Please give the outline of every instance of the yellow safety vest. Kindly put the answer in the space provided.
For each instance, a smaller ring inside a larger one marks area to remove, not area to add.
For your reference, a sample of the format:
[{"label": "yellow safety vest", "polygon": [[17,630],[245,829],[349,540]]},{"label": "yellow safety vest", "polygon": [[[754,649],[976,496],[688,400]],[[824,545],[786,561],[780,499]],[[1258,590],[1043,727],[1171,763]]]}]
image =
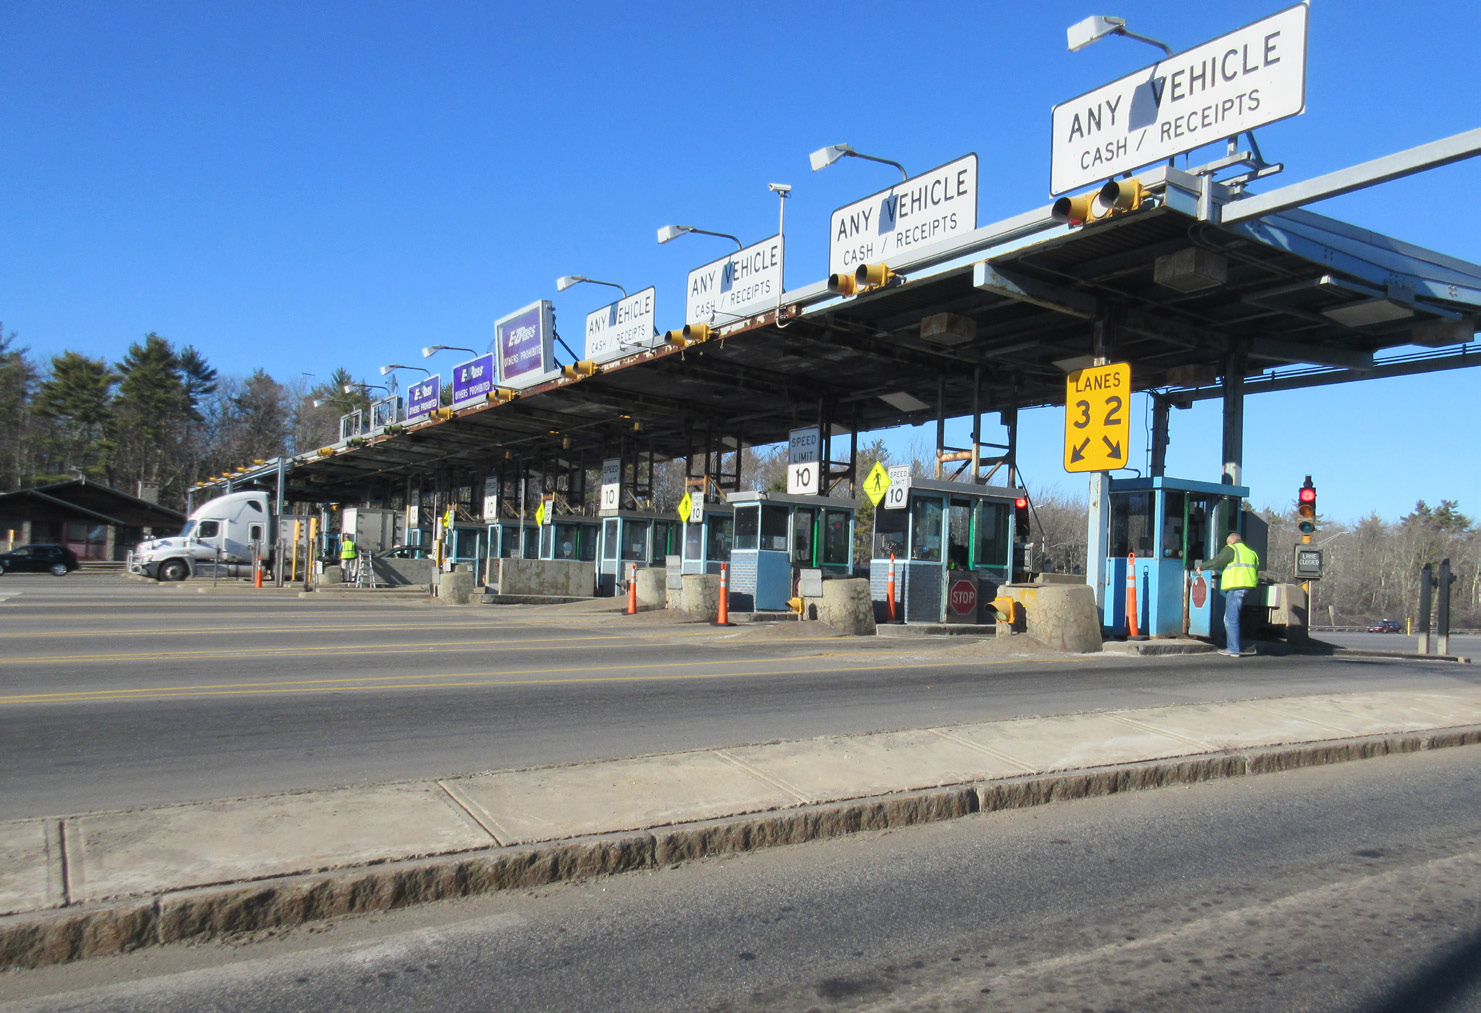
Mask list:
[{"label": "yellow safety vest", "polygon": [[1224,590],[1256,587],[1258,580],[1259,557],[1257,553],[1242,541],[1232,544],[1235,559],[1223,569],[1221,576],[1221,585]]},{"label": "yellow safety vest", "polygon": [[355,544],[352,539],[345,539],[342,544],[340,554],[340,559],[352,559],[356,557],[356,549]]}]

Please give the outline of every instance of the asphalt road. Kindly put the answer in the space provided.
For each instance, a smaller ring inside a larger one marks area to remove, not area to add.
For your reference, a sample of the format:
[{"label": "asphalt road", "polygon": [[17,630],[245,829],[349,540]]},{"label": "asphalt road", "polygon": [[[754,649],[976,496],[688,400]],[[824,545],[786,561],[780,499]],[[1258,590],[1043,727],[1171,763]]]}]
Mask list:
[{"label": "asphalt road", "polygon": [[0,1010],[90,1013],[236,1011],[608,1011],[703,1010],[717,1013],[867,1010],[1142,1011],[1481,1011],[1481,747],[1474,746],[981,815],[945,823],[702,861],[663,872],[620,876],[340,921],[233,944],[174,947],[0,977]]},{"label": "asphalt road", "polygon": [[1359,658],[1262,657],[1237,661],[1208,656],[1155,659],[1016,657],[944,637],[913,641],[818,637],[806,627],[722,629],[559,610],[444,606],[414,602],[197,590],[107,577],[5,576],[0,588],[0,674],[0,818],[8,819],[592,759],[815,736],[1131,706],[1367,688],[1440,686],[1479,678],[1469,666]]}]

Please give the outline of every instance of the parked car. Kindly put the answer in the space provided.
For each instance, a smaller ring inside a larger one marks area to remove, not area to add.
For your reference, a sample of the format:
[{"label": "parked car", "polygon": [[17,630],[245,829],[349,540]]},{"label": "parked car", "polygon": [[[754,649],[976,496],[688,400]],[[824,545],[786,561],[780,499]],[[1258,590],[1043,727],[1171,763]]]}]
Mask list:
[{"label": "parked car", "polygon": [[37,543],[22,546],[6,553],[0,554],[0,572],[49,572],[56,576],[63,576],[79,567],[79,561],[74,552],[65,546],[55,544]]},{"label": "parked car", "polygon": [[1389,619],[1385,619],[1374,622],[1367,627],[1367,632],[1374,633],[1403,633],[1403,624],[1397,620]]}]

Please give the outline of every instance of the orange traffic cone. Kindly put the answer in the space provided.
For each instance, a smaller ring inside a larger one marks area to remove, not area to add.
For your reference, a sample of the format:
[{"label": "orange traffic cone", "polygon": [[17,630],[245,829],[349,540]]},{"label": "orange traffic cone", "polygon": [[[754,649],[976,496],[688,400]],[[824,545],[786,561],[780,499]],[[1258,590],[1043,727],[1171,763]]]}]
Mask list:
[{"label": "orange traffic cone", "polygon": [[893,622],[896,618],[895,554],[891,553],[886,587],[887,601],[887,613],[889,621]]},{"label": "orange traffic cone", "polygon": [[1135,568],[1135,553],[1128,553],[1128,569],[1126,591],[1126,617],[1127,634],[1129,638],[1140,638]]},{"label": "orange traffic cone", "polygon": [[628,601],[626,613],[630,615],[638,613],[636,580],[637,566],[635,561],[631,566],[630,576],[628,590]]},{"label": "orange traffic cone", "polygon": [[728,563],[721,562],[717,624],[722,625],[729,625],[728,620]]}]

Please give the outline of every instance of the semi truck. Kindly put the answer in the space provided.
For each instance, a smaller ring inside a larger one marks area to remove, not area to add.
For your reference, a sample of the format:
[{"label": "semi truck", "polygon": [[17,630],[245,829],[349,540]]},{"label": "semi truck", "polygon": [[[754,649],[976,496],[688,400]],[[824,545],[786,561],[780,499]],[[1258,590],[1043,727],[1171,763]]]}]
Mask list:
[{"label": "semi truck", "polygon": [[[257,490],[230,493],[207,501],[190,514],[180,534],[141,542],[133,551],[130,570],[162,581],[180,581],[197,574],[231,577],[251,577],[257,556],[261,556],[265,570],[272,567],[274,551],[280,540],[290,544],[295,537],[293,521],[307,519],[296,515],[273,516],[270,492]],[[342,532],[353,532],[358,548],[374,553],[393,547],[401,527],[399,512],[383,508],[345,507],[342,513]],[[296,534],[301,539],[308,528],[306,522]],[[314,553],[304,545],[306,563]]]},{"label": "semi truck", "polygon": [[269,493],[264,491],[233,492],[206,502],[190,514],[182,531],[177,535],[143,541],[134,550],[130,565],[131,571],[163,581],[181,581],[200,571],[222,576],[243,577],[251,575],[258,553],[267,562],[271,557],[277,534],[276,518],[272,515]]}]

